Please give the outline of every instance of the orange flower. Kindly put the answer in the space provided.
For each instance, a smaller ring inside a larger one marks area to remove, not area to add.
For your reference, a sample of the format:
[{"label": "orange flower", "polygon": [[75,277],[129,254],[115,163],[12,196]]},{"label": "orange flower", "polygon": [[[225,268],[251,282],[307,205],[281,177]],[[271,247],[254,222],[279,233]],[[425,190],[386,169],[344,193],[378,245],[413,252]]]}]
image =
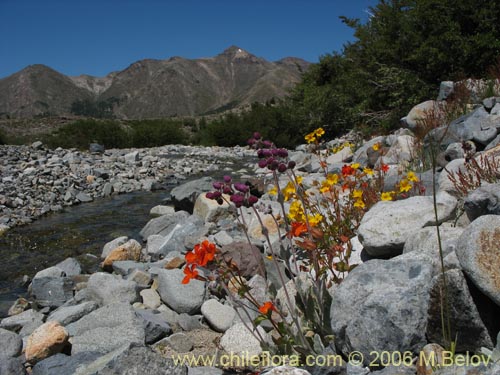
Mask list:
[{"label": "orange flower", "polygon": [[275,306],[274,305],[271,301],[267,301],[260,307],[259,308],[259,312],[262,314],[266,315],[270,312],[268,311],[277,311]]},{"label": "orange flower", "polygon": [[306,224],[301,222],[293,222],[291,225],[292,227],[289,233],[289,236],[292,237],[300,237],[302,234],[306,233],[308,229]]},{"label": "orange flower", "polygon": [[350,175],[354,175],[356,171],[354,168],[349,165],[344,165],[341,170],[342,174],[344,177]]},{"label": "orange flower", "polygon": [[182,284],[187,284],[189,283],[191,279],[195,279],[197,278],[199,273],[198,272],[196,269],[196,265],[192,264],[193,265],[187,265],[184,269],[183,271],[185,275],[186,275],[182,281]]},{"label": "orange flower", "polygon": [[200,244],[195,244],[193,251],[189,252],[185,255],[186,262],[189,264],[195,264],[201,266],[206,266],[208,262],[213,260],[215,255],[216,249],[215,244],[211,243],[207,240],[205,240]]},{"label": "orange flower", "polygon": [[381,170],[385,173],[387,173],[389,170],[389,166],[386,164],[382,163],[381,166]]}]

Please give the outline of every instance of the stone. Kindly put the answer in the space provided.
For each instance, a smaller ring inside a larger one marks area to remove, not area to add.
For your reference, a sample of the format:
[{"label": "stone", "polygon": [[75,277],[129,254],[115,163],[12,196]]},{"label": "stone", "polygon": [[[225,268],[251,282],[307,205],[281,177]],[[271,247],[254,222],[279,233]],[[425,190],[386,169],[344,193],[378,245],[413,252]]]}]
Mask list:
[{"label": "stone", "polygon": [[0,374],[11,375],[23,375],[27,374],[27,373],[23,364],[23,360],[19,357],[17,358],[0,358]]},{"label": "stone", "polygon": [[213,190],[213,185],[212,187],[213,179],[210,177],[202,177],[202,178],[192,181],[185,183],[174,188],[171,192],[171,199],[174,206],[176,210],[182,210],[193,214],[194,205],[198,196],[203,192],[207,192]]},{"label": "stone", "polygon": [[36,141],[31,144],[31,146],[32,148],[38,150],[42,148],[43,144],[44,143],[40,141]]},{"label": "stone", "polygon": [[139,153],[138,151],[134,151],[129,153],[128,153],[125,155],[124,156],[125,162],[128,164],[135,164],[140,159],[139,157]]},{"label": "stone", "polygon": [[134,281],[125,280],[121,277],[117,275],[113,275],[106,273],[98,272],[91,275],[87,284],[87,289],[90,297],[95,301],[101,305],[106,305],[118,302],[123,302],[132,303],[136,302],[138,298],[137,291],[137,285]]},{"label": "stone", "polygon": [[214,236],[214,240],[217,245],[220,246],[228,245],[234,242],[234,238],[230,236],[228,232],[226,231],[218,231]]},{"label": "stone", "polygon": [[198,216],[205,222],[216,222],[221,219],[224,219],[233,217],[236,211],[234,207],[228,203],[230,198],[228,195],[224,195],[225,199],[222,204],[217,203],[217,201],[210,199],[206,197],[206,193],[201,193],[198,197],[195,202],[193,210],[193,214]]},{"label": "stone", "polygon": [[145,332],[141,320],[137,317],[133,308],[127,303],[113,303],[96,310],[87,315],[66,327],[71,337],[70,341],[72,345],[72,355],[82,352],[96,352],[104,354],[108,353],[130,343],[135,343],[140,345],[144,345],[145,339]]},{"label": "stone", "polygon": [[[424,227],[437,224],[435,222],[434,209],[431,197],[416,196],[400,201],[381,201],[375,204],[364,216],[358,229],[358,237],[362,245],[369,255],[376,257],[390,257],[400,254],[407,239]],[[442,192],[437,195],[438,222],[441,223],[452,218],[457,204],[457,200],[447,193]]]},{"label": "stone", "polygon": [[257,328],[258,332],[251,333],[243,323],[237,323],[227,330],[220,340],[220,343],[222,347],[226,352],[241,356],[258,356],[263,352],[259,340],[253,335],[261,335],[265,340],[266,336],[265,332],[260,326]]},{"label": "stone", "polygon": [[151,216],[160,216],[168,214],[172,214],[175,212],[175,208],[172,206],[158,205],[151,208],[150,213]]},{"label": "stone", "polygon": [[412,108],[406,117],[404,117],[404,121],[409,129],[415,129],[419,126],[419,122],[423,120],[428,114],[434,111],[440,111],[441,105],[439,102],[433,100],[429,100],[424,102],[420,103]]},{"label": "stone", "polygon": [[157,291],[153,289],[145,289],[141,291],[140,290],[140,295],[142,298],[143,304],[148,308],[154,310],[158,308],[161,304],[161,299]]},{"label": "stone", "polygon": [[417,259],[412,259],[405,255],[389,260],[374,259],[364,263],[355,268],[333,292],[331,310],[331,324],[337,347],[345,356],[354,351],[360,351],[364,357],[364,365],[368,365],[371,351],[412,351],[416,353],[427,343],[425,335],[430,297],[429,294],[432,275],[432,266]]},{"label": "stone", "polygon": [[66,276],[73,276],[78,275],[82,272],[80,263],[74,258],[69,257],[71,258],[67,258],[61,262],[60,262],[54,266],[60,269],[64,272]]},{"label": "stone", "polygon": [[142,247],[136,240],[130,239],[125,243],[112,250],[102,263],[102,267],[105,269],[110,269],[115,261],[119,261],[130,260],[137,261],[140,259]]},{"label": "stone", "polygon": [[379,156],[378,152],[375,156],[375,160],[372,160],[372,163],[368,163],[368,160],[371,159],[368,154],[373,148],[374,145],[379,143],[382,144],[386,141],[384,136],[378,136],[366,142],[354,152],[353,158],[353,162],[360,163],[361,165],[365,165],[373,167],[375,163]]},{"label": "stone", "polygon": [[137,284],[138,288],[147,288],[151,283],[152,277],[150,273],[139,269],[133,269],[128,275],[126,279],[134,282]]},{"label": "stone", "polygon": [[[206,229],[199,217],[192,215],[184,221],[177,224],[172,229],[169,234],[165,236],[165,240],[161,245],[158,251],[161,255],[166,255],[174,251],[183,252],[190,247],[194,246],[206,233]],[[195,239],[194,240],[191,246],[186,246],[186,242],[191,239]]]},{"label": "stone", "polygon": [[102,189],[102,195],[103,197],[107,197],[111,195],[114,189],[113,190],[113,185],[111,183],[107,182],[108,183],[105,183]]},{"label": "stone", "polygon": [[170,325],[166,321],[163,317],[161,313],[154,313],[149,311],[137,309],[136,314],[142,323],[145,333],[145,344],[151,344],[156,342],[172,332]]},{"label": "stone", "polygon": [[214,299],[210,299],[205,301],[201,307],[201,312],[204,317],[208,323],[215,331],[220,332],[224,332],[231,327],[236,316],[236,311],[230,306],[224,305]]},{"label": "stone", "polygon": [[15,333],[2,328],[0,328],[0,362],[4,358],[12,358],[21,355],[22,346],[23,346],[21,337]]},{"label": "stone", "polygon": [[255,245],[251,245],[247,242],[237,241],[227,245],[225,245],[220,248],[221,254],[224,259],[233,261],[238,267],[240,276],[245,277],[250,277],[257,274],[264,276],[265,274],[265,267],[260,250]]},{"label": "stone", "polygon": [[71,278],[65,277],[35,277],[32,282],[32,295],[40,306],[47,307],[58,307],[64,304],[65,302],[73,297],[73,292],[74,284]]},{"label": "stone", "polygon": [[112,265],[112,269],[114,273],[124,276],[125,276],[129,275],[132,271],[137,270],[144,270],[147,268],[147,264],[145,263],[135,261],[131,260],[120,260],[116,261],[113,261]]},{"label": "stone", "polygon": [[188,219],[189,213],[185,211],[178,211],[172,214],[166,214],[150,220],[146,225],[140,232],[141,237],[145,240],[149,238],[149,236],[154,235],[158,235],[167,236],[177,224],[182,222]]},{"label": "stone", "polygon": [[189,352],[193,349],[194,345],[192,341],[189,336],[181,332],[177,333],[174,333],[162,341],[160,345],[168,346],[172,348],[176,352],[181,353],[185,353]]},{"label": "stone", "polygon": [[446,166],[446,171],[443,171],[439,176],[438,180],[439,192],[444,191],[457,197],[459,194],[456,188],[453,184],[449,177],[451,173],[457,174],[460,171],[466,171],[465,164],[465,159],[460,158],[450,161]]},{"label": "stone", "polygon": [[472,221],[483,215],[500,215],[500,183],[491,184],[487,183],[483,183],[480,187],[475,190],[470,192],[464,200],[464,208],[468,218]]},{"label": "stone", "polygon": [[54,354],[59,352],[67,345],[69,336],[67,331],[59,322],[53,321],[49,321],[37,328],[28,338],[25,352],[26,360],[33,364]]},{"label": "stone", "polygon": [[464,271],[470,280],[487,296],[500,307],[500,258],[498,255],[498,245],[500,242],[500,216],[496,215],[484,215],[473,221],[463,232],[458,241],[456,252],[457,256]]},{"label": "stone", "polygon": [[386,164],[401,164],[404,162],[408,162],[414,159],[416,154],[415,143],[415,137],[408,135],[402,135],[397,137],[383,157],[383,162]]},{"label": "stone", "polygon": [[444,100],[449,97],[452,93],[454,88],[454,82],[452,81],[442,81],[440,84],[439,91],[437,99],[439,101]]},{"label": "stone", "polygon": [[76,195],[76,199],[81,202],[84,203],[93,201],[92,197],[89,195],[83,192],[80,192]]},{"label": "stone", "polygon": [[73,322],[78,320],[98,308],[98,304],[94,301],[85,302],[72,306],[62,306],[55,310],[48,316],[47,321],[58,321],[61,325],[65,326]]},{"label": "stone", "polygon": [[152,234],[147,239],[146,253],[154,260],[155,260],[159,259],[162,254],[160,252],[161,245],[165,242],[165,237],[161,235]]},{"label": "stone", "polygon": [[66,276],[65,272],[61,268],[54,266],[50,267],[49,267],[37,272],[33,278],[33,279],[44,278],[55,278],[62,277]]},{"label": "stone", "polygon": [[104,153],[105,149],[105,147],[104,146],[97,143],[90,143],[89,148],[89,152],[93,153],[97,153],[101,154]]},{"label": "stone", "polygon": [[43,314],[34,310],[30,309],[23,312],[19,314],[5,318],[0,321],[0,328],[16,332],[20,330],[25,326],[30,325],[34,325],[38,326],[42,324],[45,318]]},{"label": "stone", "polygon": [[224,373],[221,369],[214,367],[205,366],[201,366],[199,367],[189,367],[188,370],[188,375],[224,375]]},{"label": "stone", "polygon": [[92,363],[86,366],[85,372],[79,372],[75,375],[91,375],[95,374],[104,375],[130,374],[153,375],[187,375],[187,368],[183,365],[175,365],[172,360],[164,357],[147,347],[132,344],[121,348],[98,359]]},{"label": "stone", "polygon": [[105,259],[111,252],[111,251],[120,246],[124,244],[128,241],[128,237],[124,236],[121,236],[109,242],[104,245],[103,250],[101,254],[101,259]]},{"label": "stone", "polygon": [[[493,348],[493,344],[492,340],[481,318],[477,308],[468,288],[467,283],[461,271],[453,268],[445,273],[449,305],[450,307],[451,337],[456,339],[456,352],[478,352],[481,347]],[[431,290],[429,308],[428,312],[429,316],[426,336],[429,341],[446,346],[446,343],[442,335],[441,306],[443,299],[443,275],[440,274],[433,279]]]},{"label": "stone", "polygon": [[30,304],[29,301],[24,298],[20,297],[14,303],[9,309],[7,315],[11,316],[19,314],[28,309]]},{"label": "stone", "polygon": [[199,311],[204,301],[206,295],[205,282],[198,280],[192,280],[187,284],[182,284],[185,275],[182,270],[178,269],[166,270],[159,270],[158,277],[158,293],[160,294],[162,301],[178,313],[184,313],[193,314]]},{"label": "stone", "polygon": [[180,268],[186,263],[185,258],[181,257],[174,257],[166,262],[164,268],[167,269],[173,269]]},{"label": "stone", "polygon": [[60,353],[58,353],[35,364],[32,369],[32,375],[67,375],[82,374],[82,370],[90,363],[100,356],[98,353],[88,353],[80,353],[70,356]]},{"label": "stone", "polygon": [[201,319],[202,321],[202,315],[189,315],[185,313],[181,313],[176,317],[175,322],[180,326],[182,330],[186,331],[190,331],[207,328],[206,327],[206,326],[202,324]]}]

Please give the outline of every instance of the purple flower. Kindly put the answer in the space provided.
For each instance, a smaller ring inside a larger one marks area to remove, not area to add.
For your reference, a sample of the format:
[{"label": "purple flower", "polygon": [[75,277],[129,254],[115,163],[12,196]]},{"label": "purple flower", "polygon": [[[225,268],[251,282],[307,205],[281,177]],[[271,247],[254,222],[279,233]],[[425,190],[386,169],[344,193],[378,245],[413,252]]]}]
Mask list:
[{"label": "purple flower", "polygon": [[282,149],[278,149],[278,156],[284,158],[288,157],[288,151],[286,149],[280,148]]},{"label": "purple flower", "polygon": [[270,141],[266,140],[262,142],[262,143],[265,149],[266,148],[271,148],[273,145],[274,144]]},{"label": "purple flower", "polygon": [[249,191],[249,187],[246,184],[242,183],[236,183],[235,182],[234,187],[237,191],[244,193],[247,193]]},{"label": "purple flower", "polygon": [[284,173],[287,169],[287,167],[284,163],[280,163],[278,166],[278,170],[280,173]]},{"label": "purple flower", "polygon": [[259,132],[255,132],[253,133],[253,137],[256,141],[257,140],[261,139],[261,134]]},{"label": "purple flower", "polygon": [[254,204],[258,202],[258,198],[256,196],[252,195],[250,195],[248,199],[248,202],[249,206],[253,206]]},{"label": "purple flower", "polygon": [[213,188],[217,190],[220,190],[222,187],[223,186],[221,182],[214,182],[213,184]]},{"label": "purple flower", "polygon": [[259,168],[265,168],[267,165],[267,159],[262,159],[260,160],[259,160],[258,164]]},{"label": "purple flower", "polygon": [[223,177],[224,182],[227,183],[231,183],[232,179],[230,176],[226,175]]},{"label": "purple flower", "polygon": [[223,189],[223,193],[229,195],[231,195],[233,192],[230,186],[225,186]]},{"label": "purple flower", "polygon": [[289,169],[293,169],[296,165],[296,162],[294,161],[289,161],[288,163],[288,167]]},{"label": "purple flower", "polygon": [[211,200],[215,199],[213,193],[211,192],[207,192],[206,194],[206,198],[211,199]]},{"label": "purple flower", "polygon": [[244,197],[241,193],[237,193],[237,194],[232,195],[230,199],[235,205],[238,208],[242,206],[244,202]]}]

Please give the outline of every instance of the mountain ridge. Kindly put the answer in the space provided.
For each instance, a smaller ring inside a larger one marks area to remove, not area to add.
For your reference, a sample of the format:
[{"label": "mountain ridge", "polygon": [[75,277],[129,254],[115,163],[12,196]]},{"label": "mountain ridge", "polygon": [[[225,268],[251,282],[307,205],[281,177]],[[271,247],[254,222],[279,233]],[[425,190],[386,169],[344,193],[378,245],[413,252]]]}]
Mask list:
[{"label": "mountain ridge", "polygon": [[122,71],[114,71],[103,77],[97,77],[85,74],[77,76],[67,76],[47,66],[39,64],[29,65],[22,70],[0,80],[0,115],[17,118],[27,118],[45,114],[58,115],[70,114],[73,103],[82,101],[112,103],[112,112],[116,118],[131,119],[179,116],[194,116],[216,111],[221,108],[231,108],[282,97],[300,80],[302,72],[311,64],[299,58],[288,57],[272,62],[256,56],[237,46],[231,46],[215,56],[191,59],[176,56],[165,59],[143,59],[132,63]]}]

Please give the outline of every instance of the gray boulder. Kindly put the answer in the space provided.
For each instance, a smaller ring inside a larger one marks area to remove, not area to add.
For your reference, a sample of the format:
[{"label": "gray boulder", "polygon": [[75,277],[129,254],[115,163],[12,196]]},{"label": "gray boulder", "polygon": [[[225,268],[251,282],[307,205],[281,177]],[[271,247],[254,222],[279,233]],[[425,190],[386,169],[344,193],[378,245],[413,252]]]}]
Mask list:
[{"label": "gray boulder", "polygon": [[456,253],[462,267],[465,273],[477,287],[481,291],[500,307],[500,258],[498,255],[498,245],[500,242],[500,216],[496,215],[485,215],[478,218],[467,227],[459,238]]},{"label": "gray boulder", "polygon": [[[431,225],[435,225],[434,209],[431,197],[416,196],[400,201],[381,201],[374,205],[364,216],[358,230],[358,236],[361,243],[368,254],[375,257],[390,257],[400,254],[407,239],[412,236],[422,228]],[[453,217],[457,203],[457,200],[449,194],[443,192],[438,194],[437,198],[438,218],[438,222],[441,223]]]},{"label": "gray boulder", "polygon": [[224,332],[231,327],[236,316],[236,311],[230,306],[224,305],[214,299],[210,299],[205,301],[201,307],[201,311],[204,317],[208,323],[215,331],[220,332]]},{"label": "gray boulder", "polygon": [[192,215],[184,221],[177,224],[165,238],[158,251],[158,253],[164,256],[173,251],[183,252],[192,246],[186,246],[186,242],[191,242],[191,239],[194,239],[194,245],[198,242],[200,238],[204,236],[207,232],[203,222],[199,217]]},{"label": "gray boulder", "polygon": [[468,218],[472,221],[480,216],[489,214],[496,215],[500,215],[500,183],[492,184],[484,183],[483,185],[468,194],[464,201],[464,208]]},{"label": "gray boulder", "polygon": [[105,305],[120,302],[135,303],[138,299],[137,283],[129,280],[125,280],[120,276],[101,272],[97,272],[90,277],[87,284],[87,290],[90,297],[101,305]]},{"label": "gray boulder", "polygon": [[[449,305],[451,328],[451,337],[456,339],[456,352],[477,352],[482,347],[492,348],[493,344],[492,340],[481,318],[470,293],[465,278],[460,270],[454,269],[445,273]],[[429,318],[427,328],[427,337],[429,342],[436,343],[446,347],[446,344],[442,334],[441,306],[443,299],[443,275],[440,274],[433,279],[431,294],[431,299],[429,305]]]},{"label": "gray boulder", "polygon": [[39,362],[33,367],[31,375],[73,375],[100,356],[100,353],[83,352],[70,356],[60,353],[58,353]]},{"label": "gray boulder", "polygon": [[61,325],[65,326],[73,322],[78,320],[98,308],[98,304],[94,301],[86,302],[72,306],[62,306],[55,310],[48,316],[47,321],[58,321]]},{"label": "gray boulder", "polygon": [[78,275],[82,272],[80,263],[74,258],[69,257],[54,266],[60,269],[64,272],[66,276],[73,276]]},{"label": "gray boulder", "polygon": [[144,346],[145,338],[145,333],[142,322],[136,315],[134,310],[128,303],[115,303],[103,307],[90,313],[79,320],[66,326],[66,328],[71,337],[70,341],[72,345],[72,355],[82,352],[96,352],[104,354],[110,352],[130,343],[136,343]]},{"label": "gray boulder", "polygon": [[73,297],[73,292],[74,284],[72,279],[67,277],[35,277],[32,282],[32,295],[40,306],[49,307],[58,307],[64,304],[65,302]]},{"label": "gray boulder", "polygon": [[43,314],[34,310],[30,309],[23,312],[19,314],[1,320],[0,324],[0,328],[4,328],[4,329],[17,332],[26,326],[38,326],[43,324],[45,317]]},{"label": "gray boulder", "polygon": [[201,193],[206,192],[213,190],[212,184],[214,180],[210,177],[204,177],[199,179],[185,183],[175,188],[171,192],[171,199],[174,206],[176,210],[182,210],[193,214],[194,203],[195,205],[196,200]]},{"label": "gray boulder", "polygon": [[101,255],[101,259],[105,259],[111,252],[111,251],[120,246],[124,244],[128,241],[128,237],[125,236],[121,236],[105,244],[102,251]]},{"label": "gray boulder", "polygon": [[20,336],[13,332],[0,328],[0,362],[4,358],[11,358],[19,356],[21,354],[22,346],[22,340]]},{"label": "gray boulder", "polygon": [[150,220],[146,225],[140,232],[141,237],[145,240],[149,238],[149,236],[154,235],[158,235],[167,236],[172,230],[176,225],[186,220],[190,216],[188,212],[184,211],[179,211],[172,214],[167,214]]},{"label": "gray boulder", "polygon": [[371,351],[412,351],[416,354],[426,343],[427,312],[429,305],[429,294],[432,275],[432,266],[419,260],[414,260],[403,256],[388,260],[371,260],[356,267],[338,287],[333,291],[331,311],[331,324],[338,348],[346,355],[354,351],[360,351],[364,356],[366,366]]},{"label": "gray boulder", "polygon": [[158,292],[160,295],[163,302],[165,303],[178,313],[184,313],[193,314],[199,311],[205,299],[206,295],[205,282],[197,280],[192,280],[187,284],[182,284],[182,281],[185,275],[181,269],[173,269],[171,270],[159,270],[158,277]]},{"label": "gray boulder", "polygon": [[3,375],[23,375],[27,374],[22,360],[19,356],[18,358],[0,358],[0,374]]},{"label": "gray boulder", "polygon": [[154,343],[172,332],[171,327],[163,317],[161,313],[155,313],[150,311],[142,310],[136,310],[136,315],[141,321],[143,325],[145,333],[145,340],[146,344],[150,344]]}]

